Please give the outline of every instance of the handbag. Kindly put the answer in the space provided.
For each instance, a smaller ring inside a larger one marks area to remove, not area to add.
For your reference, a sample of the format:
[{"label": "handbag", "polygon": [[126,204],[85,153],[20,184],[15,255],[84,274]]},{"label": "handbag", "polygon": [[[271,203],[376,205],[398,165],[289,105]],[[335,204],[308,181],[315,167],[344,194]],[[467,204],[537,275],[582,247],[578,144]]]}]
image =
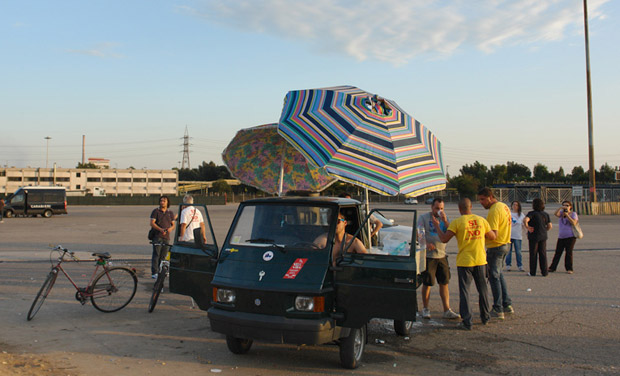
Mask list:
[{"label": "handbag", "polygon": [[574,236],[578,239],[582,239],[583,237],[583,232],[578,222],[577,224],[573,225],[571,224],[572,231]]},{"label": "handbag", "polygon": [[153,228],[151,228],[148,233],[148,240],[154,240],[157,235],[157,231]]}]

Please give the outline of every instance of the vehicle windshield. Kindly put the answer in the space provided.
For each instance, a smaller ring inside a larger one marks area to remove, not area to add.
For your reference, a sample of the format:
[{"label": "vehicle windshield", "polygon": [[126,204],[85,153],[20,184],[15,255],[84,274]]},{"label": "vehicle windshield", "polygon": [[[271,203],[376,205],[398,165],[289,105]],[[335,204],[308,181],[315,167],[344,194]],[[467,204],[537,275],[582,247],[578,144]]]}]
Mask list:
[{"label": "vehicle windshield", "polygon": [[326,207],[295,205],[265,204],[244,206],[235,224],[230,240],[230,245],[275,246],[287,248],[315,248],[314,242],[316,238],[328,232],[332,219],[332,208]]}]

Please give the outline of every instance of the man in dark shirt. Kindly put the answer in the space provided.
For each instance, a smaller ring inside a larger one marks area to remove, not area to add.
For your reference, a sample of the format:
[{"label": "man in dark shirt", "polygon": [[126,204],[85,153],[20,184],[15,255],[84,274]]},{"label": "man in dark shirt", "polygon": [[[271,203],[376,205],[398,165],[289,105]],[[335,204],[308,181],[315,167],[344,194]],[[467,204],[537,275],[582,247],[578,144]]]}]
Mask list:
[{"label": "man in dark shirt", "polygon": [[167,245],[170,241],[170,235],[174,229],[175,225],[174,223],[175,217],[173,212],[169,208],[170,203],[167,196],[161,196],[159,202],[159,207],[153,210],[150,217],[150,227],[156,231],[156,235],[153,239],[153,248],[151,268],[152,278],[156,280],[159,269],[160,255],[164,258],[167,253],[170,246],[162,246],[156,244],[166,243]]}]

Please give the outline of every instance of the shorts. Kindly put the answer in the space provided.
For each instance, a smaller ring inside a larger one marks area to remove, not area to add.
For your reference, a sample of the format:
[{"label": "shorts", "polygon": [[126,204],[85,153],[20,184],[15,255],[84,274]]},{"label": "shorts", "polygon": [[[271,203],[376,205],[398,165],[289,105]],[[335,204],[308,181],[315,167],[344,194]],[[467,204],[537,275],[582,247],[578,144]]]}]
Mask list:
[{"label": "shorts", "polygon": [[435,279],[441,285],[448,285],[450,278],[450,269],[447,256],[443,258],[426,258],[426,270],[422,274],[423,284],[426,286],[433,286],[435,283]]}]

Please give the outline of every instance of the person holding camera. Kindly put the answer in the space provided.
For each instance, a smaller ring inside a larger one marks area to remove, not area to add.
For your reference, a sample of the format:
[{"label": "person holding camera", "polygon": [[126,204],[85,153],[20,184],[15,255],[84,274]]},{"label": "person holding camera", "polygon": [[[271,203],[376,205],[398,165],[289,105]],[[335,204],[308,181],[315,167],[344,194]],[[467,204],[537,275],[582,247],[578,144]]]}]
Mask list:
[{"label": "person holding camera", "polygon": [[552,262],[548,270],[550,272],[555,272],[560,261],[563,252],[566,251],[565,260],[565,269],[568,274],[573,274],[573,250],[576,240],[576,238],[572,230],[572,226],[576,225],[579,221],[577,213],[572,210],[572,203],[566,200],[562,202],[562,206],[555,211],[555,216],[559,218],[559,231],[555,254]]}]

